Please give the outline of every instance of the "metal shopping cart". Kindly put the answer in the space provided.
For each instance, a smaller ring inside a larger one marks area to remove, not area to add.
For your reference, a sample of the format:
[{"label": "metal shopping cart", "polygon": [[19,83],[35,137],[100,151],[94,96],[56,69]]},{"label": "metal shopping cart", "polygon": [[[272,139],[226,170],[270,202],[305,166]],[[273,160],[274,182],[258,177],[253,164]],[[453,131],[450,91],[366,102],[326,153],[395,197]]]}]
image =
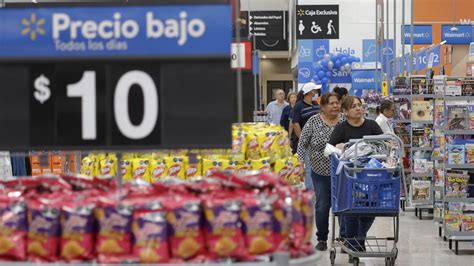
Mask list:
[{"label": "metal shopping cart", "polygon": [[[358,140],[352,140],[348,145],[356,145],[354,160],[343,161],[335,154],[331,154],[331,205],[333,214],[332,219],[332,234],[330,256],[331,264],[334,265],[336,254],[336,247],[339,247],[353,258],[353,265],[359,265],[359,257],[385,258],[385,265],[394,265],[398,254],[397,244],[399,234],[400,182],[406,187],[403,166],[403,142],[397,136],[390,134],[376,136],[368,136]],[[335,226],[336,222],[336,216],[340,219],[351,216],[360,217],[393,217],[393,236],[384,238],[370,237],[362,238],[358,237],[349,239],[340,235],[336,238]],[[373,158],[382,159],[394,156],[394,167],[388,168],[365,168],[357,155],[358,145],[363,144],[374,145],[377,150],[377,154],[372,156]]]}]

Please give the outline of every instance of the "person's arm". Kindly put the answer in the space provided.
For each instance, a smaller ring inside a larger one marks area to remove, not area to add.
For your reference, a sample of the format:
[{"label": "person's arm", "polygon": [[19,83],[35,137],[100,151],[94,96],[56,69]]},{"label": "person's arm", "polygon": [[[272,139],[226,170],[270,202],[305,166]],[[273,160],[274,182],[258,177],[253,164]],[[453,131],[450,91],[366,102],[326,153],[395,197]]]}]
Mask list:
[{"label": "person's arm", "polygon": [[293,108],[293,113],[291,117],[292,121],[293,127],[294,132],[297,137],[300,138],[302,130],[302,129],[299,123],[300,123],[301,119],[301,109],[299,106],[295,106],[294,110]]},{"label": "person's arm", "polygon": [[285,130],[289,131],[289,128],[287,128],[289,119],[289,114],[288,109],[289,108],[285,107],[282,112],[282,115],[280,119],[280,125],[285,128]]},{"label": "person's arm", "polygon": [[290,140],[293,132],[293,124],[291,120],[289,120],[289,129],[288,129]]},{"label": "person's arm", "polygon": [[298,157],[300,161],[303,161],[312,137],[314,134],[314,124],[313,119],[310,119],[305,125],[301,133],[301,138],[300,136],[297,151]]},{"label": "person's arm", "polygon": [[295,134],[299,139],[301,136],[302,130],[299,124],[300,123],[293,123],[293,129],[295,133]]}]

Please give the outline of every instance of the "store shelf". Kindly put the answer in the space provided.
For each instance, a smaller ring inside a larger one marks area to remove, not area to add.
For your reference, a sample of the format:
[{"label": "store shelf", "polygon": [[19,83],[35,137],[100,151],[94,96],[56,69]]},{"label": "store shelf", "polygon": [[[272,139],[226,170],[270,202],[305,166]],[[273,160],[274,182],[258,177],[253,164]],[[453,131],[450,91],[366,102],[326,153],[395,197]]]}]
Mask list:
[{"label": "store shelf", "polygon": [[412,123],[417,124],[433,124],[435,123],[431,120],[424,121],[422,120],[412,120]]},{"label": "store shelf", "polygon": [[432,177],[433,175],[433,173],[412,173],[411,175],[412,179],[413,177],[415,178],[428,177]]},{"label": "store shelf", "polygon": [[404,147],[407,148],[411,148],[411,144],[404,144]]},{"label": "store shelf", "polygon": [[404,94],[400,95],[393,95],[394,98],[411,98],[412,95],[410,94]]},{"label": "store shelf", "polygon": [[470,203],[474,203],[474,198],[459,198],[449,197],[445,197],[444,202],[461,202]]},{"label": "store shelf", "polygon": [[451,240],[474,240],[474,233],[472,232],[468,232],[450,231],[446,231],[445,235]]},{"label": "store shelf", "polygon": [[474,169],[474,164],[446,164],[446,169]]},{"label": "store shelf", "polygon": [[412,151],[430,151],[434,149],[431,147],[412,147]]},{"label": "store shelf", "polygon": [[433,94],[412,94],[411,96],[414,98],[435,98],[435,95]]},{"label": "store shelf", "polygon": [[445,158],[443,157],[433,157],[432,159],[435,161],[443,160]]},{"label": "store shelf", "polygon": [[446,96],[444,99],[447,101],[474,101],[474,96]]},{"label": "store shelf", "polygon": [[411,120],[409,119],[397,119],[392,121],[395,123],[411,123]]},{"label": "store shelf", "polygon": [[472,130],[448,130],[444,133],[447,135],[474,135],[474,131]]}]

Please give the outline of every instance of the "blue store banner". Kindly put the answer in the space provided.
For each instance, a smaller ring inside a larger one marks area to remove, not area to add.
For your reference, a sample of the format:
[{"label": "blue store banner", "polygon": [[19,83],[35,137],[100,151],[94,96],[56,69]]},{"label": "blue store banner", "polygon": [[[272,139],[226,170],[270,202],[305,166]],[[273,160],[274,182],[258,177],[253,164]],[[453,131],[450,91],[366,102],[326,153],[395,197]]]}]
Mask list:
[{"label": "blue store banner", "polygon": [[457,31],[452,31],[453,25],[442,25],[442,33],[441,39],[442,41],[446,41],[447,44],[470,44],[472,41],[473,43],[474,26],[470,25],[456,25]]},{"label": "blue store banner", "polygon": [[[359,97],[363,95],[364,90],[375,90],[376,85],[375,80],[375,69],[367,69],[365,70],[353,70],[352,73],[352,94]],[[380,92],[380,85],[378,91]]]},{"label": "blue store banner", "polygon": [[102,7],[46,8],[0,9],[0,58],[54,58],[61,57],[65,58],[86,57],[174,57],[207,56],[226,57],[230,56],[231,36],[231,7],[227,5],[185,5],[183,6],[136,6]]},{"label": "blue store banner", "polygon": [[[414,31],[413,38],[414,44],[432,44],[433,37],[432,30],[432,25],[414,25]],[[411,30],[411,26],[409,25],[405,25],[404,28],[404,36],[405,44],[410,44]]]},{"label": "blue store banner", "polygon": [[[364,39],[363,42],[363,56],[362,61],[365,62],[375,62],[376,54],[376,43],[374,39]],[[388,42],[388,48],[387,45],[387,40],[385,40],[382,47],[379,47],[379,54],[378,61],[381,62],[381,56],[383,56],[385,61],[385,59],[388,54],[389,58],[389,61],[393,60],[394,56],[394,43],[393,39],[389,39]]]}]

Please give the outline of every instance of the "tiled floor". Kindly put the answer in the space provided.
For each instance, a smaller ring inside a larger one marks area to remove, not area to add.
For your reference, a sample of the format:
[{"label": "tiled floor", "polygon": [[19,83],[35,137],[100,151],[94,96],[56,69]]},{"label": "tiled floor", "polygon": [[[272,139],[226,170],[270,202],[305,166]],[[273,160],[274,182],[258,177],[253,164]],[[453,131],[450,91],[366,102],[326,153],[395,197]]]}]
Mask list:
[{"label": "tiled floor", "polygon": [[[399,252],[396,265],[432,266],[457,266],[474,265],[474,242],[462,242],[458,245],[460,250],[459,255],[455,255],[453,251],[449,250],[448,243],[438,237],[438,228],[432,220],[425,220],[421,221],[416,217],[412,211],[405,213],[401,213],[400,222],[400,239],[398,245]],[[377,218],[369,234],[371,236],[382,237],[386,237],[393,234],[392,218]],[[385,265],[384,259],[366,259],[362,258],[359,265],[375,266],[376,265]],[[329,251],[317,253],[319,265],[330,265],[329,255]],[[348,255],[342,254],[338,249],[335,265],[348,265]]]}]

